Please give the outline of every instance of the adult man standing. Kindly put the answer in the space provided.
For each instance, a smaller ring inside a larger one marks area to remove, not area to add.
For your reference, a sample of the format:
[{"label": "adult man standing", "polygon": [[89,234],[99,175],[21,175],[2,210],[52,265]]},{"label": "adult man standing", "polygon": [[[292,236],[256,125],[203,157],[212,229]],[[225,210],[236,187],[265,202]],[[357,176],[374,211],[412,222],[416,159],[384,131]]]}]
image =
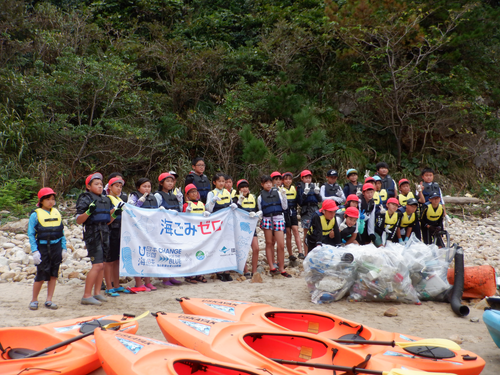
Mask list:
[{"label": "adult man standing", "polygon": [[195,185],[199,193],[201,202],[202,201],[205,205],[208,192],[211,190],[210,180],[208,178],[204,173],[206,165],[204,159],[200,157],[198,157],[192,160],[192,170],[186,177],[184,186],[191,184]]}]

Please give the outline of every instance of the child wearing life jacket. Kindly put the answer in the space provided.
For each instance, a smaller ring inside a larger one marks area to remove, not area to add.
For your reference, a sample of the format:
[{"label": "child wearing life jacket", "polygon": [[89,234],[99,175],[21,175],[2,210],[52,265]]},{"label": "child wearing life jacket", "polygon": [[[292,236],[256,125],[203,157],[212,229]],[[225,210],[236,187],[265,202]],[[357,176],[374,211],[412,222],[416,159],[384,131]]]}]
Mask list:
[{"label": "child wearing life jacket", "polygon": [[92,264],[92,268],[86,276],[84,294],[81,300],[81,304],[88,305],[100,305],[107,300],[105,296],[100,295],[101,288],[104,272],[104,267],[103,263],[107,259],[109,251],[109,236],[110,232],[109,225],[113,221],[115,217],[121,213],[121,207],[114,208],[109,198],[103,195],[103,176],[99,173],[93,173],[87,177],[85,183],[86,187],[86,191],[79,196],[76,203],[76,223],[84,226],[84,240],[90,260]]},{"label": "child wearing life jacket", "polygon": [[415,199],[414,195],[411,191],[410,182],[406,179],[402,179],[398,182],[399,190],[400,192],[398,196],[398,200],[401,206],[406,206],[408,200],[411,199]]},{"label": "child wearing life jacket", "polygon": [[56,202],[55,197],[56,193],[51,188],[45,187],[38,191],[38,207],[30,215],[28,227],[28,234],[34,263],[37,267],[37,272],[34,281],[33,288],[32,299],[29,305],[30,310],[38,310],[38,296],[45,280],[48,282],[47,293],[47,297],[44,306],[54,310],[58,308],[57,304],[52,302],[61,262],[66,259],[67,255],[66,246],[66,240],[61,215],[54,206]]},{"label": "child wearing life jacket", "polygon": [[[119,284],[119,268],[121,232],[121,213],[115,213],[115,218],[112,223],[109,224],[110,232],[109,238],[110,243],[108,255],[104,263],[104,276],[107,288],[105,292],[107,296],[115,297],[119,297],[119,292],[126,293],[131,293]],[[107,184],[108,193],[107,195],[114,207],[122,209],[127,198],[122,189],[125,182],[122,177],[117,176],[110,179]]]},{"label": "child wearing life jacket", "polygon": [[[380,204],[380,196],[377,190],[375,190],[373,197],[374,202],[376,206],[379,206]],[[368,176],[367,178],[366,176],[364,183],[370,183],[374,186],[376,187],[376,179],[373,177]],[[380,179],[380,177],[376,176],[378,179]]]},{"label": "child wearing life jacket", "polygon": [[[135,186],[137,190],[129,194],[128,203],[137,207],[148,209],[155,209],[159,208],[158,202],[156,198],[152,193],[152,188],[151,181],[147,178],[141,178],[136,181]],[[151,283],[151,277],[145,277],[143,284],[141,277],[134,277],[135,281],[135,287],[129,288],[134,292],[148,292],[153,291],[158,289]]]},{"label": "child wearing life jacket", "polygon": [[388,199],[389,198],[388,193],[385,189],[382,188],[382,182],[380,177],[376,175],[372,178],[375,180],[374,187],[375,185],[374,201],[377,207],[382,208],[386,208],[386,203]]},{"label": "child wearing life jacket", "polygon": [[438,192],[433,192],[429,197],[429,201],[423,205],[420,222],[421,226],[422,236],[424,243],[429,245],[433,243],[433,237],[437,238],[437,247],[444,247],[444,243],[439,233],[439,232],[443,230],[443,221],[445,214],[444,208],[441,203],[441,197]]},{"label": "child wearing life jacket", "polygon": [[226,174],[225,177],[225,187],[226,189],[230,194],[232,200],[236,195],[237,194],[237,190],[233,188],[233,181],[231,176]]},{"label": "child wearing life jacket", "polygon": [[338,173],[335,169],[331,169],[326,173],[327,183],[320,187],[320,194],[323,201],[330,199],[335,201],[338,206],[344,203],[346,197],[342,189],[337,182],[338,177]]},{"label": "child wearing life jacket", "polygon": [[[238,192],[233,199],[233,203],[236,203],[238,207],[248,212],[250,217],[254,217],[257,216],[262,217],[262,212],[258,211],[257,200],[254,195],[250,193],[248,180],[242,179],[237,182],[237,188]],[[244,276],[249,277],[254,275],[257,271],[259,252],[259,247],[256,229],[251,244],[252,254],[252,273],[247,272],[247,267],[245,264]]]},{"label": "child wearing life jacket", "polygon": [[[214,213],[225,208],[230,207],[234,209],[238,206],[232,202],[231,197],[229,191],[225,187],[225,174],[221,173],[216,173],[212,179],[212,184],[214,189],[208,193],[207,198],[207,202],[205,208],[208,212]],[[217,273],[217,277],[224,282],[233,280],[229,272],[225,271],[227,272]]]},{"label": "child wearing life jacket", "polygon": [[439,194],[440,198],[440,202],[443,208],[444,212],[444,217],[447,223],[451,223],[451,219],[446,213],[445,205],[442,196],[442,192],[437,182],[434,182],[434,170],[430,168],[423,168],[421,174],[421,181],[419,185],[417,185],[417,198],[420,204],[424,204],[429,202],[430,196],[435,193]]},{"label": "child wearing life jacket", "polygon": [[312,216],[318,209],[322,199],[320,193],[320,185],[312,183],[312,173],[308,170],[303,170],[301,173],[301,182],[297,186],[298,203],[301,209],[301,222],[304,233],[304,250],[307,255],[308,249],[305,240]]},{"label": "child wearing life jacket", "polygon": [[418,208],[418,201],[414,198],[409,198],[404,206],[398,207],[398,212],[401,216],[398,230],[399,234],[398,237],[401,237],[404,243],[408,241],[412,233],[415,233],[415,235],[419,240],[421,239],[420,226],[417,210]]},{"label": "child wearing life jacket", "polygon": [[184,186],[187,186],[189,184],[194,184],[197,188],[200,195],[199,199],[205,204],[207,203],[207,198],[208,194],[211,189],[210,181],[208,177],[204,174],[206,166],[204,159],[202,157],[198,157],[192,160],[192,170],[186,177]]},{"label": "child wearing life jacket", "polygon": [[387,210],[382,208],[376,216],[375,223],[375,238],[374,243],[376,247],[385,246],[386,241],[398,242],[402,242],[401,236],[398,231],[399,226],[400,222],[400,216],[397,211],[399,204],[396,198],[389,198],[387,201]]},{"label": "child wearing life jacket", "polygon": [[159,185],[158,189],[153,196],[156,198],[158,208],[159,207],[163,207],[167,210],[171,210],[179,212],[182,212],[183,202],[183,195],[181,190],[175,187],[175,177],[169,173],[163,173],[158,176]]},{"label": "child wearing life jacket", "polygon": [[389,174],[389,167],[387,163],[385,162],[379,162],[376,166],[377,171],[376,174],[377,175],[381,178],[382,187],[387,193],[388,198],[395,197],[396,197],[396,186],[395,182]]},{"label": "child wearing life jacket", "polygon": [[363,184],[359,183],[358,180],[358,173],[356,169],[351,168],[347,170],[346,174],[348,181],[344,186],[343,191],[345,196],[347,197],[348,195],[355,194],[359,196],[362,194],[362,188]]},{"label": "child wearing life jacket", "polygon": [[306,241],[309,251],[312,251],[314,248],[323,244],[334,245],[339,245],[341,242],[338,223],[335,219],[335,214],[338,208],[333,200],[327,200],[322,203],[322,208],[313,214],[311,220],[311,224],[307,232]]},{"label": "child wearing life jacket", "polygon": [[[182,212],[190,214],[197,214],[202,215],[206,217],[210,216],[210,212],[206,211],[204,203],[199,199],[199,192],[194,184],[188,184],[185,188],[185,193],[186,197],[185,202],[183,206]],[[187,283],[196,284],[199,282],[206,283],[207,279],[202,275],[195,276],[184,277],[184,279]],[[163,284],[165,285],[169,285],[169,283],[164,281]],[[176,283],[172,281],[171,285],[175,285]]]},{"label": "child wearing life jacket", "polygon": [[357,207],[348,207],[345,211],[343,216],[343,220],[339,226],[340,237],[342,243],[347,245],[352,244],[358,244],[357,240],[356,242],[358,231],[358,227],[359,211]]},{"label": "child wearing life jacket", "polygon": [[[257,205],[263,216],[260,226],[264,233],[266,248],[266,255],[271,274],[274,275],[279,273],[283,276],[288,278],[293,277],[284,270],[284,234],[285,228],[284,217],[284,213],[287,208],[287,198],[283,188],[281,191],[273,187],[272,177],[268,175],[261,176],[262,191],[257,200]],[[277,249],[278,265],[279,269],[274,266],[274,240],[277,244]]]},{"label": "child wearing life jacket", "polygon": [[282,176],[283,186],[283,190],[287,198],[287,208],[285,212],[286,241],[286,245],[290,261],[295,261],[297,258],[293,255],[292,242],[292,235],[293,235],[298,250],[298,259],[306,259],[302,249],[302,241],[299,234],[297,212],[297,191],[295,187],[292,183],[293,181],[293,174],[290,172],[285,172]]},{"label": "child wearing life jacket", "polygon": [[359,198],[359,202],[358,207],[360,214],[360,218],[364,222],[358,226],[358,237],[357,241],[362,245],[367,244],[375,240],[375,212],[376,208],[375,204],[373,200],[373,196],[375,192],[375,189],[373,185],[369,183],[363,185],[362,194]]}]

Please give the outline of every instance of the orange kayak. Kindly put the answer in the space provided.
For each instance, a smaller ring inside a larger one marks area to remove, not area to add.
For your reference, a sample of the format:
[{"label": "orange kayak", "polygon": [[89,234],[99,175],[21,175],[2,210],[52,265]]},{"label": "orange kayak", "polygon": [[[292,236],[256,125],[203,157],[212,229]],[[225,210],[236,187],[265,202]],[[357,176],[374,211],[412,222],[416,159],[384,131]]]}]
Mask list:
[{"label": "orange kayak", "polygon": [[[14,327],[0,328],[0,349],[1,353],[0,360],[0,374],[5,375],[10,374],[15,375],[23,373],[48,375],[48,373],[61,374],[73,374],[77,375],[86,374],[99,368],[100,366],[93,335],[91,335],[40,356],[31,358],[23,358],[27,355],[91,331],[100,326],[128,319],[128,316],[114,315],[105,316],[101,315],[62,321],[31,327]],[[138,328],[138,324],[135,320],[117,327],[121,331],[135,333]]]},{"label": "orange kayak", "polygon": [[[389,371],[394,368],[402,368],[399,365],[373,358],[363,356],[358,352],[350,348],[308,333],[287,332],[263,328],[250,323],[236,322],[222,319],[182,314],[167,314],[159,312],[156,318],[162,332],[169,342],[181,345],[195,350],[208,357],[266,371],[275,375],[332,375],[332,370],[314,367],[313,364],[359,367],[371,370]],[[292,361],[312,364],[307,366],[277,363],[273,359]]]},{"label": "orange kayak", "polygon": [[196,351],[176,345],[161,341],[126,333],[101,330],[95,330],[95,339],[99,357],[107,375],[160,375],[164,374],[175,375],[269,375],[260,370],[255,370],[242,366],[214,360],[204,356]]},{"label": "orange kayak", "polygon": [[[179,300],[183,311],[187,314],[201,315],[250,323],[263,327],[277,330],[310,333],[328,339],[370,340],[409,343],[423,338],[371,328],[326,312],[303,310],[289,310],[270,306],[266,304],[238,301],[196,298],[183,298]],[[482,358],[467,350],[451,351],[440,348],[426,354],[436,357],[425,357],[421,355],[415,355],[400,347],[373,345],[350,344],[349,347],[363,356],[371,354],[373,358],[384,360],[404,366],[432,372],[445,372],[463,375],[472,375],[479,374],[485,366],[485,362]],[[447,354],[450,358],[443,358],[443,353]]]}]

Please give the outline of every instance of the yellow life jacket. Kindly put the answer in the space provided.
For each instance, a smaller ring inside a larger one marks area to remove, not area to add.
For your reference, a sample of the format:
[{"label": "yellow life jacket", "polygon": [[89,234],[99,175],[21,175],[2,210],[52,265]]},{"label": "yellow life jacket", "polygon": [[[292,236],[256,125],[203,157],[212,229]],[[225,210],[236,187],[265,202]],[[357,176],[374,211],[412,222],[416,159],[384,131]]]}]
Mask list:
[{"label": "yellow life jacket", "polygon": [[375,191],[373,196],[373,200],[375,204],[375,205],[379,205],[380,203],[380,196],[378,191]]},{"label": "yellow life jacket", "polygon": [[52,208],[50,212],[48,212],[42,208],[38,208],[34,210],[37,214],[38,223],[35,225],[36,235],[36,240],[54,240],[62,237],[64,227],[62,223],[62,218],[60,213],[56,208]]},{"label": "yellow life jacket", "polygon": [[386,189],[382,189],[377,193],[379,193],[380,201],[380,203],[384,203],[383,204],[387,201],[388,197],[388,194]]},{"label": "yellow life jacket", "polygon": [[443,213],[443,208],[441,204],[440,203],[435,211],[433,207],[432,208],[432,204],[428,204],[426,212],[426,216],[429,221],[434,222],[439,220]]},{"label": "yellow life jacket", "polygon": [[204,211],[205,213],[205,206],[201,200],[196,203],[191,201],[187,201],[187,204],[191,203],[191,211],[190,211],[186,213],[195,214],[203,214]]},{"label": "yellow life jacket", "polygon": [[386,229],[387,228],[392,229],[396,224],[398,220],[398,213],[396,212],[391,215],[393,216],[390,216],[388,211],[386,211],[385,215],[385,219],[384,224]]},{"label": "yellow life jacket", "polygon": [[235,197],[237,193],[236,189],[233,188],[232,190],[231,188],[230,197],[233,198]]},{"label": "yellow life jacket", "polygon": [[407,200],[411,198],[415,198],[415,197],[412,192],[409,192],[406,196],[402,194],[399,194],[398,197],[399,202],[401,206],[406,206],[407,202]]},{"label": "yellow life jacket", "polygon": [[292,200],[296,199],[297,196],[297,192],[295,187],[292,183],[292,185],[290,185],[290,188],[286,188],[284,185],[283,188],[285,189],[286,193],[287,200]]},{"label": "yellow life jacket", "polygon": [[404,212],[400,223],[400,227],[405,228],[411,225],[415,222],[416,218],[416,214],[415,212],[410,216],[405,212]]},{"label": "yellow life jacket", "polygon": [[111,201],[113,205],[114,206],[116,207],[120,202],[124,202],[123,201],[120,197],[115,197],[112,195],[107,195],[107,196]]},{"label": "yellow life jacket", "polygon": [[250,193],[249,192],[248,197],[244,198],[241,204],[242,209],[249,212],[254,211],[257,206],[257,202],[254,195]]},{"label": "yellow life jacket", "polygon": [[[324,214],[320,214],[320,218],[322,229],[322,235],[325,236],[329,235],[329,234],[334,227],[335,225],[335,216],[329,221],[327,221],[326,216],[325,218]],[[313,227],[311,226],[308,231],[309,234],[312,234]]]},{"label": "yellow life jacket", "polygon": [[215,196],[217,196],[221,198],[221,200],[215,202],[214,208],[213,211],[214,212],[227,207],[231,204],[231,196],[229,192],[224,188],[223,190],[222,188],[222,193],[218,192],[215,188],[212,192]]}]

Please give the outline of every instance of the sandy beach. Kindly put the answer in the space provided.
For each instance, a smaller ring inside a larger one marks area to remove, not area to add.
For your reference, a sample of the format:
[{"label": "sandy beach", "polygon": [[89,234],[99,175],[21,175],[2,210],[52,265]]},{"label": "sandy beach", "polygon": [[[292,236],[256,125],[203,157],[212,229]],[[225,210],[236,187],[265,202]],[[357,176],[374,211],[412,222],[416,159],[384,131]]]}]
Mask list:
[{"label": "sandy beach", "polygon": [[[375,328],[399,332],[427,338],[445,338],[460,337],[463,341],[462,348],[469,350],[482,357],[487,363],[482,375],[497,375],[500,370],[500,349],[495,346],[482,320],[482,310],[471,307],[471,312],[467,318],[456,317],[447,303],[425,302],[420,305],[408,305],[393,303],[381,303],[349,302],[345,300],[330,304],[317,305],[310,302],[310,297],[302,276],[291,279],[286,279],[280,276],[273,277],[265,275],[262,283],[252,283],[248,280],[241,282],[235,281],[226,283],[209,279],[207,284],[192,285],[185,283],[179,286],[162,287],[160,281],[156,291],[112,298],[100,307],[82,306],[79,302],[83,292],[83,286],[67,285],[57,285],[54,300],[61,308],[54,311],[44,308],[45,288],[40,295],[41,307],[36,311],[29,311],[28,306],[31,296],[31,286],[23,283],[1,283],[2,296],[0,300],[0,327],[36,325],[66,319],[103,314],[114,314],[129,313],[138,315],[146,310],[153,312],[160,311],[182,313],[181,307],[175,298],[184,297],[203,297],[238,300],[265,303],[284,308],[319,310],[333,313]],[[164,340],[154,318],[150,316],[141,320],[137,334],[148,337]],[[385,317],[384,312],[393,305],[398,309],[398,317]],[[92,374],[104,374],[101,368]],[[479,318],[479,322],[471,322],[471,318]]]}]

